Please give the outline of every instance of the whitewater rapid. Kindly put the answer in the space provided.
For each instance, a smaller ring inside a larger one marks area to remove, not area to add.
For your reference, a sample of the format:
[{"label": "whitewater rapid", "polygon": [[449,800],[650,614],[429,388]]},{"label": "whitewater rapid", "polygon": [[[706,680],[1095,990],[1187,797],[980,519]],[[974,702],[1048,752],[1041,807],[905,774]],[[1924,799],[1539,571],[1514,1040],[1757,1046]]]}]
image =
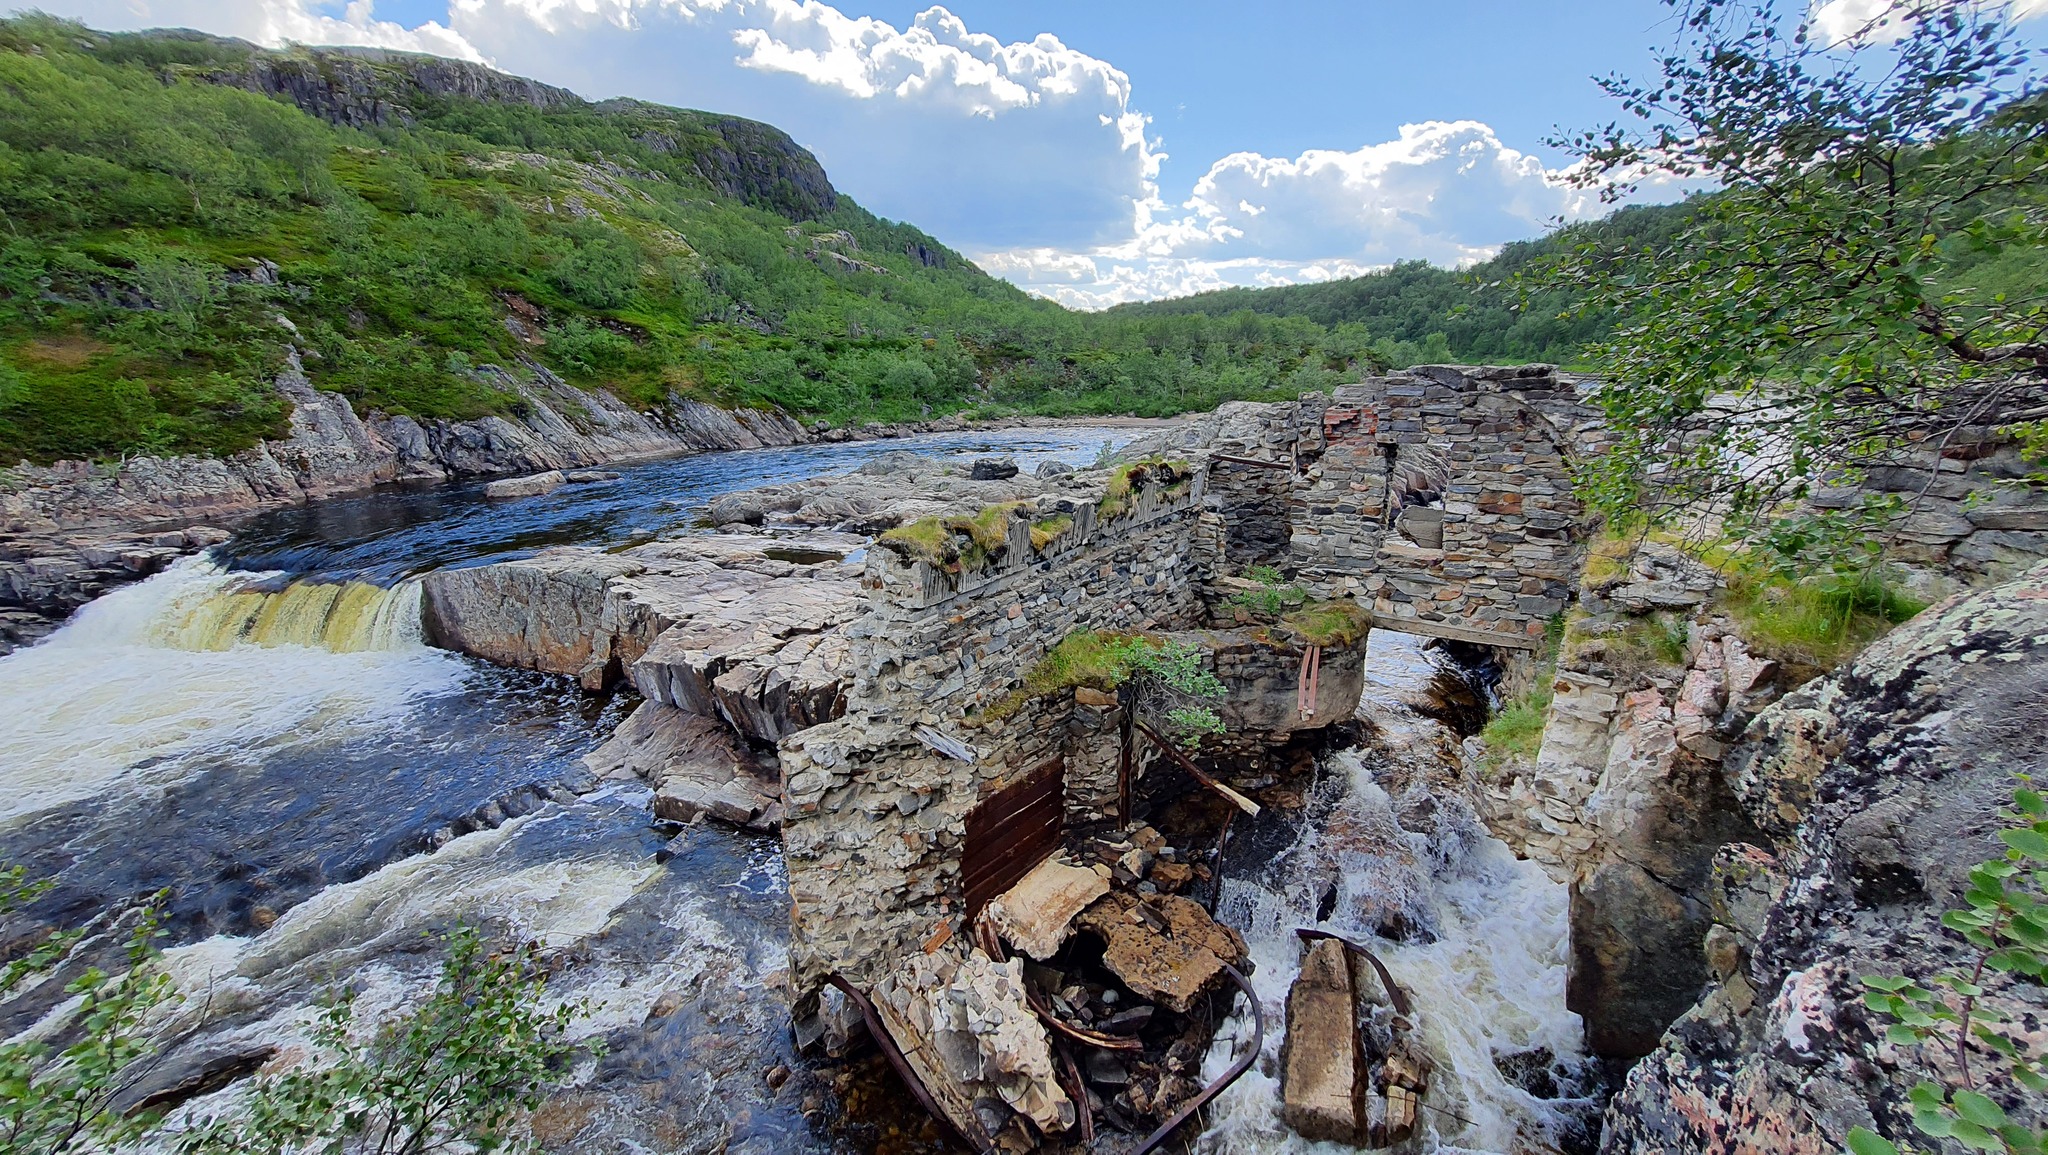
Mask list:
[{"label": "whitewater rapid", "polygon": [[336,726],[372,730],[397,724],[422,699],[461,691],[468,669],[451,655],[427,647],[421,638],[417,582],[386,589],[364,583],[287,583],[283,574],[229,572],[202,556],[181,560],[166,572],[93,601],[45,642],[0,658],[0,702],[6,702],[8,735],[0,765],[0,823],[95,796],[126,776],[145,788],[175,780],[195,755],[254,752],[284,741],[314,741]]},{"label": "whitewater rapid", "polygon": [[[1415,1151],[1512,1155],[1557,1151],[1589,1100],[1574,1099],[1571,1084],[1586,1066],[1579,1017],[1565,1008],[1568,890],[1489,834],[1451,790],[1436,790],[1435,829],[1426,835],[1403,829],[1383,780],[1397,761],[1442,757],[1441,724],[1414,712],[1403,700],[1430,665],[1413,637],[1375,632],[1370,643],[1366,716],[1376,723],[1377,737],[1365,746],[1325,756],[1301,827],[1281,850],[1226,875],[1216,914],[1245,935],[1255,968],[1251,981],[1267,1020],[1262,1057],[1214,1103],[1200,1149],[1207,1152],[1334,1155],[1354,1149],[1342,1144],[1309,1142],[1292,1133],[1281,1119],[1280,1053],[1284,1043],[1287,994],[1298,971],[1301,948],[1295,928],[1318,927],[1362,943],[1377,954],[1415,1003],[1421,1043],[1435,1062]],[[1251,1039],[1251,1014],[1241,1004],[1221,1029],[1205,1064],[1204,1078],[1216,1078]],[[1509,1073],[1519,1064],[1552,1074],[1560,1097],[1540,1098]],[[1414,931],[1405,942],[1376,936],[1390,918]],[[1331,901],[1328,919],[1315,917],[1325,901]]]}]

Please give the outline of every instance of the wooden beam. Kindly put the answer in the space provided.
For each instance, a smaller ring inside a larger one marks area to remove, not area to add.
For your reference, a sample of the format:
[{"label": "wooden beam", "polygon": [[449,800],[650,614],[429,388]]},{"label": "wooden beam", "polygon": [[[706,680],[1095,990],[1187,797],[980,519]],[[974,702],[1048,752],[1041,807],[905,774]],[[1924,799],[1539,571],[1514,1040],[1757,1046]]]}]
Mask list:
[{"label": "wooden beam", "polygon": [[1216,791],[1249,815],[1256,817],[1262,809],[1257,803],[1218,781],[1203,771],[1170,742],[1144,723],[1139,722],[1137,727],[1181,768],[1202,784]]},{"label": "wooden beam", "polygon": [[1401,618],[1372,614],[1372,629],[1522,650],[1537,651],[1543,647],[1543,637],[1502,631],[1495,631],[1411,618]]}]

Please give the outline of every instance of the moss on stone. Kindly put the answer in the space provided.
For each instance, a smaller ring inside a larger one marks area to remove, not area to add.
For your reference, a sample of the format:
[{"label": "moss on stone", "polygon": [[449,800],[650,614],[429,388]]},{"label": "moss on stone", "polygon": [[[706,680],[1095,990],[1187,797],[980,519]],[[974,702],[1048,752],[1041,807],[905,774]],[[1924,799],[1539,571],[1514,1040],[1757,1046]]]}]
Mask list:
[{"label": "moss on stone", "polygon": [[924,561],[952,573],[972,572],[985,567],[1007,548],[1010,520],[1027,515],[1032,503],[1020,501],[987,506],[971,516],[927,516],[886,531],[876,541],[909,561]]},{"label": "moss on stone", "polygon": [[1074,522],[1072,516],[1060,515],[1055,517],[1034,522],[1031,533],[1033,550],[1042,551],[1072,530]]},{"label": "moss on stone", "polygon": [[1368,635],[1372,622],[1371,615],[1351,598],[1312,601],[1281,618],[1281,625],[1306,644],[1324,647],[1347,647],[1357,643]]},{"label": "moss on stone", "polygon": [[1190,464],[1184,460],[1170,461],[1156,458],[1117,466],[1112,472],[1104,495],[1098,504],[1098,513],[1104,521],[1120,516],[1129,511],[1135,503],[1136,494],[1148,484],[1159,484],[1170,497],[1186,493],[1192,476]]}]

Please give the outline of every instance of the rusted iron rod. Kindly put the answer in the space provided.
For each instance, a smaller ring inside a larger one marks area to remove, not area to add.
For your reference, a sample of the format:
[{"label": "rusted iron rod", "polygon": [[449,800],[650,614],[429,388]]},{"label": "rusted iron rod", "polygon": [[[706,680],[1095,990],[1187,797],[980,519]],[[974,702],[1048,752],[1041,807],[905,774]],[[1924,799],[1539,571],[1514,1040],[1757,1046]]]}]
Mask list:
[{"label": "rusted iron rod", "polygon": [[1138,728],[1147,737],[1178,766],[1203,785],[1219,793],[1248,815],[1257,816],[1261,809],[1257,803],[1217,780],[1199,768],[1195,763],[1147,724],[1139,721]]},{"label": "rusted iron rod", "polygon": [[958,1124],[941,1109],[896,1043],[873,1004],[866,995],[841,976],[834,974],[826,980],[847,995],[860,1011],[871,1035],[884,1056],[895,1069],[921,1105],[956,1140],[966,1147],[977,1152],[989,1152],[994,1145],[977,1124],[970,1124],[977,1133],[973,1136],[963,1134]]},{"label": "rusted iron rod", "polygon": [[1102,1049],[1125,1051],[1142,1051],[1142,1042],[1134,1037],[1111,1036],[1072,1025],[1057,1017],[1027,985],[1024,989],[1027,1002],[1042,1021],[1059,1033],[1078,1042]]},{"label": "rusted iron rod", "polygon": [[1337,941],[1363,958],[1372,966],[1389,995],[1396,1012],[1404,1016],[1410,1014],[1412,1005],[1407,995],[1376,955],[1362,945],[1335,933],[1315,928],[1299,928],[1295,931],[1298,937],[1304,940],[1329,939]]},{"label": "rusted iron rod", "polygon": [[1284,471],[1293,472],[1295,466],[1290,462],[1285,462],[1251,458],[1224,454],[1211,454],[1211,460],[1228,462],[1238,464],[1257,466]]},{"label": "rusted iron rod", "polygon": [[1183,1125],[1245,1072],[1257,1058],[1262,1048],[1265,1031],[1264,1015],[1256,994],[1244,976],[1234,967],[1227,964],[1222,968],[1249,1000],[1254,1020],[1254,1037],[1250,1047],[1216,1080],[1206,1087],[1149,1136],[1133,1155],[1145,1155],[1156,1150]]},{"label": "rusted iron rod", "polygon": [[[1038,1018],[1057,1032],[1076,1041],[1100,1048],[1114,1050],[1142,1050],[1142,1043],[1138,1039],[1106,1035],[1072,1025],[1057,1017],[1027,982],[1023,988],[1027,1002]],[[1007,962],[1008,956],[999,931],[985,914],[977,917],[974,930],[979,946],[995,963]]]},{"label": "rusted iron rod", "polygon": [[1092,1146],[1095,1140],[1095,1130],[1092,1111],[1089,1103],[1087,1087],[1069,1050],[1064,1044],[1056,1044],[1057,1055],[1066,1079],[1062,1080],[1065,1089],[1076,1105],[1077,1120],[1081,1129],[1081,1135],[1084,1145]]}]

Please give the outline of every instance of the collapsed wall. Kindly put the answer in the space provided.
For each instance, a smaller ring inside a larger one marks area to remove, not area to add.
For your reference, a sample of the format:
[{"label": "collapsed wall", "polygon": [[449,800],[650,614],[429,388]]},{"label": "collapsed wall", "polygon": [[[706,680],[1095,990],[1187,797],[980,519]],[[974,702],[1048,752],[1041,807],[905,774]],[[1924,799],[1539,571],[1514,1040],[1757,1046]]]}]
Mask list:
[{"label": "collapsed wall", "polygon": [[1029,516],[1012,518],[1005,547],[982,568],[952,567],[875,548],[865,577],[870,612],[847,628],[852,674],[844,717],[784,739],[781,750],[785,779],[784,847],[792,904],[791,971],[794,990],[813,993],[833,973],[865,986],[908,953],[934,950],[966,929],[965,854],[969,815],[977,803],[1035,775],[1058,774],[1076,826],[1101,821],[1116,791],[1117,751],[1113,742],[1089,741],[1109,724],[1105,704],[1077,705],[1071,693],[1026,701],[1009,717],[966,723],[996,704],[1067,634],[1083,630],[1171,629],[1193,624],[1201,612],[1193,528],[1203,500],[1203,478],[1199,472],[1181,483],[1137,489],[1128,512],[1105,520],[1091,503],[1066,502],[1072,527],[1042,548],[1033,548]]}]

